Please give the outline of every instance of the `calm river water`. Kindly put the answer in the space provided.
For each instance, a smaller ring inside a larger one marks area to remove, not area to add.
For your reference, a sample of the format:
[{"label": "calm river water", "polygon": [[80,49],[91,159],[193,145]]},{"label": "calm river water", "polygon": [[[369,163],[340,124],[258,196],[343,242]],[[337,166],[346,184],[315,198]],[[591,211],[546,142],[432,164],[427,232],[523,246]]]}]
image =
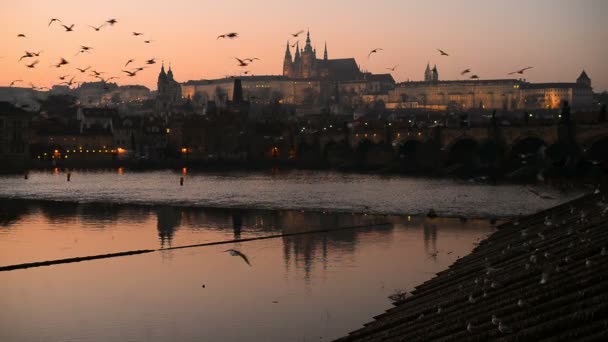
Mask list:
[{"label": "calm river water", "polygon": [[[0,341],[327,341],[352,331],[391,306],[388,296],[398,290],[411,290],[471,251],[475,243],[495,230],[488,217],[501,217],[533,212],[577,196],[579,192],[565,193],[537,186],[533,189],[555,199],[542,200],[522,186],[505,185],[493,186],[466,182],[315,172],[200,174],[186,174],[183,188],[178,185],[182,173],[110,171],[104,172],[72,172],[69,183],[63,171],[31,172],[27,180],[22,176],[0,175],[0,266],[55,259],[141,249],[160,249],[154,253],[3,272],[0,278]],[[361,228],[201,247],[172,250],[167,248],[192,244],[353,226]],[[486,217],[474,219],[440,217],[431,219],[422,215],[432,208],[444,216]],[[223,251],[234,247],[246,255],[252,265]]]}]

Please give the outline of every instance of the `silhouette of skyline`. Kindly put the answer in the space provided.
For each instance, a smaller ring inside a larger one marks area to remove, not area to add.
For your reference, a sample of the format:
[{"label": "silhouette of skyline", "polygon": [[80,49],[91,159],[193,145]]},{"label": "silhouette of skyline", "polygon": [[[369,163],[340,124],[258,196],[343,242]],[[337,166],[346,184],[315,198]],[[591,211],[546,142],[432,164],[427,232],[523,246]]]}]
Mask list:
[{"label": "silhouette of skyline", "polygon": [[[211,4],[189,1],[174,3],[151,1],[144,4],[111,0],[95,3],[76,3],[67,1],[39,2],[30,1],[0,3],[0,16],[5,26],[0,36],[4,44],[0,64],[0,86],[8,86],[12,80],[21,79],[41,87],[59,83],[58,77],[67,73],[80,77],[75,68],[91,66],[97,70],[106,72],[105,77],[119,76],[118,84],[142,84],[154,89],[157,74],[150,67],[131,78],[120,72],[126,61],[131,57],[141,64],[152,58],[175,66],[176,78],[180,83],[192,79],[209,79],[240,74],[243,70],[236,65],[233,58],[255,56],[261,59],[251,64],[251,75],[280,75],[286,40],[294,43],[299,38],[302,44],[304,37],[293,38],[291,34],[308,28],[315,37],[316,49],[321,52],[325,41],[331,58],[355,57],[361,68],[374,73],[386,72],[387,68],[399,65],[392,73],[397,82],[423,79],[419,68],[429,62],[441,68],[444,79],[460,79],[462,69],[471,68],[483,78],[505,78],[508,73],[530,65],[535,67],[522,76],[532,82],[546,82],[574,79],[583,68],[594,77],[595,92],[608,89],[608,66],[601,60],[608,50],[603,41],[604,20],[602,14],[608,12],[608,3],[600,0],[573,1],[465,1],[455,2],[389,1],[339,1],[331,2],[311,1],[301,4],[270,1],[261,6],[255,2],[238,1]],[[39,65],[31,69],[17,62],[25,51],[43,51]],[[59,18],[68,25],[75,25],[72,33],[55,23],[48,27],[50,18]],[[117,18],[118,24],[95,31],[91,26],[99,26],[110,18]],[[236,39],[217,39],[217,35],[238,31],[239,35]],[[51,67],[64,57],[71,62],[60,68]],[[77,53],[81,45],[94,47],[90,53]],[[369,50],[380,47],[384,49],[368,58]],[[436,49],[447,51],[451,56],[440,56]],[[76,81],[96,81],[89,76]],[[134,36],[132,32],[142,32],[142,36]],[[16,38],[22,32],[26,38]]]}]

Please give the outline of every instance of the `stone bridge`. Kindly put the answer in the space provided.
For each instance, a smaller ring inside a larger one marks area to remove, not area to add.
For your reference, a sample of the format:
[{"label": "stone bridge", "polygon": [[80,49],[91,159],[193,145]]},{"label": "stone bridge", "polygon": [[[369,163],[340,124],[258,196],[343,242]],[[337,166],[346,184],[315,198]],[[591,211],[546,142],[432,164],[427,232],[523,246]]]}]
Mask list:
[{"label": "stone bridge", "polygon": [[444,162],[461,158],[465,155],[484,153],[502,154],[508,157],[514,154],[525,155],[538,153],[540,149],[551,151],[562,149],[574,148],[582,154],[585,159],[606,161],[608,153],[608,123],[601,123],[581,125],[567,124],[515,126],[465,127],[450,127],[436,126],[419,128],[393,123],[373,123],[367,124],[359,123],[347,129],[322,130],[314,134],[303,134],[296,137],[296,148],[299,156],[303,153],[319,153],[326,159],[348,159],[358,154],[368,154],[367,159],[372,159],[372,164],[377,163],[384,164],[391,158],[398,157],[406,160],[416,154],[418,159],[432,158],[431,154],[440,154],[439,159]]}]

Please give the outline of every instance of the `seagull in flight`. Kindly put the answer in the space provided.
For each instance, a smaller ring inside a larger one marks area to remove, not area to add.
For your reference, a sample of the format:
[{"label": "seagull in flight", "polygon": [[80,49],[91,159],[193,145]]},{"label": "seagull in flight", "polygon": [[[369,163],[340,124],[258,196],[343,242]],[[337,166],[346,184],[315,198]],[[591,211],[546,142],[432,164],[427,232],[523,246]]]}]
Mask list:
[{"label": "seagull in flight", "polygon": [[297,42],[292,44],[289,46],[293,48],[297,46],[295,45],[298,45],[299,41],[295,41]]},{"label": "seagull in flight", "polygon": [[530,66],[528,67],[527,67],[520,69],[519,70],[508,73],[508,75],[512,75],[517,73],[518,74],[522,74],[527,70],[532,68],[534,67]]},{"label": "seagull in flight", "polygon": [[53,65],[57,68],[59,68],[64,65],[69,64],[69,63],[66,59],[62,58],[61,58],[59,63],[55,65]]},{"label": "seagull in flight", "polygon": [[244,60],[242,60],[236,57],[234,58],[239,62],[239,66],[241,67],[245,67],[248,66],[248,62],[247,64]]},{"label": "seagull in flight", "polygon": [[149,44],[152,42],[154,42],[154,40],[144,40],[144,43]]},{"label": "seagull in flight", "polygon": [[26,67],[31,68],[35,68],[35,67],[39,62],[39,60],[35,60],[33,63],[26,65]]},{"label": "seagull in flight", "polygon": [[68,32],[73,32],[73,27],[74,29],[75,24],[69,25],[71,26],[63,25],[63,24],[60,26],[64,27],[65,31]]},{"label": "seagull in flight", "polygon": [[60,23],[61,23],[61,20],[57,18],[51,18],[48,24],[48,26],[49,28],[51,24],[56,21]]},{"label": "seagull in flight", "polygon": [[259,58],[255,57],[251,58],[245,58],[244,61],[249,61],[249,63],[251,63],[255,61],[256,60],[260,60]]},{"label": "seagull in flight", "polygon": [[229,32],[231,33],[228,33],[217,36],[216,40],[222,38],[226,38],[233,39],[238,37],[238,33],[234,32]]},{"label": "seagull in flight", "polygon": [[25,50],[25,54],[18,60],[20,61],[25,58],[29,58],[34,57],[34,53],[26,51]]},{"label": "seagull in flight", "polygon": [[297,38],[300,34],[304,33],[304,30],[301,30],[296,33],[292,33],[291,36],[295,38]]},{"label": "seagull in flight", "polygon": [[86,72],[87,70],[91,68],[89,65],[88,67],[84,69],[79,68],[75,68],[82,73]]},{"label": "seagull in flight", "polygon": [[26,35],[21,33],[16,36],[19,38],[26,38]]},{"label": "seagull in flight", "polygon": [[471,72],[472,71],[468,68],[464,70],[459,74],[464,75]]},{"label": "seagull in flight", "polygon": [[376,48],[372,50],[368,53],[368,58],[372,55],[370,54],[377,53],[378,51],[382,51],[384,49],[380,48]]},{"label": "seagull in flight", "polygon": [[143,33],[137,32],[133,32],[131,33],[135,36],[139,36],[144,34]]},{"label": "seagull in flight", "polygon": [[238,256],[242,258],[250,267],[251,265],[247,256],[241,252],[237,250],[233,249],[229,249],[224,251],[225,252],[229,252],[231,256]]},{"label": "seagull in flight", "polygon": [[103,72],[98,72],[94,70],[90,71],[92,72],[94,77],[98,77],[102,75],[101,74],[105,73]]},{"label": "seagull in flight", "polygon": [[156,63],[155,58],[153,58],[148,60],[147,59],[146,64],[151,64],[149,65],[154,64]]},{"label": "seagull in flight", "polygon": [[12,86],[19,82],[23,82],[23,80],[18,79],[20,80],[15,80],[10,83],[9,86],[9,87],[13,87]]},{"label": "seagull in flight", "polygon": [[450,56],[449,54],[444,51],[440,49],[437,49],[439,52],[441,56]]},{"label": "seagull in flight", "polygon": [[132,77],[136,76],[137,72],[138,72],[137,70],[132,72],[130,71],[124,70],[120,70],[123,72],[127,74],[127,76]]},{"label": "seagull in flight", "polygon": [[106,23],[110,25],[111,26],[112,26],[118,22],[116,19],[112,18],[106,21]]},{"label": "seagull in flight", "polygon": [[129,59],[124,66],[125,67],[129,65],[131,63],[135,61],[134,59]]},{"label": "seagull in flight", "polygon": [[96,31],[97,32],[98,32],[107,24],[103,24],[101,25],[96,27],[96,26],[89,25],[89,27],[90,27]]},{"label": "seagull in flight", "polygon": [[395,69],[399,66],[397,65],[393,66],[395,67],[390,68],[386,68],[386,69],[391,71],[395,71]]},{"label": "seagull in flight", "polygon": [[475,74],[470,77],[472,79],[479,79],[479,76]]}]

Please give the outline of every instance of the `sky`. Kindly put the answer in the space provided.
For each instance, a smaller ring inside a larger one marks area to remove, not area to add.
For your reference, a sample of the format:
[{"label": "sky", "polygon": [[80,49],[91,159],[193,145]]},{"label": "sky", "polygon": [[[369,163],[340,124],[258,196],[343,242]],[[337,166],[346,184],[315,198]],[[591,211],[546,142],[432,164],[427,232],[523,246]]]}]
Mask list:
[{"label": "sky", "polygon": [[[171,66],[177,81],[219,78],[249,70],[254,75],[281,75],[286,42],[296,42],[289,34],[309,29],[318,57],[322,59],[323,47],[327,41],[329,59],[355,57],[361,69],[375,73],[391,72],[396,81],[421,80],[427,63],[437,64],[440,80],[461,79],[460,72],[468,67],[482,79],[511,78],[506,73],[533,65],[522,77],[532,82],[574,82],[584,68],[596,92],[608,89],[608,17],[608,0],[458,0],[373,0],[319,0],[209,1],[199,0],[155,1],[7,0],[0,0],[0,40],[0,86],[8,86],[12,80],[21,79],[21,87],[31,83],[39,87],[61,83],[58,76],[75,76],[75,81],[96,81],[87,74],[76,71],[76,67],[103,71],[105,78],[115,76],[117,84],[142,84],[154,90],[161,62]],[[247,68],[238,67],[235,58],[260,57]],[[73,32],[66,32],[57,22],[48,27],[50,18],[58,18],[68,25],[75,24]],[[149,66],[133,78],[120,71],[138,66]],[[95,32],[89,25],[97,26],[114,17],[119,22]],[[228,32],[239,32],[237,40],[215,39],[219,35]],[[41,56],[17,61],[26,51],[41,51]],[[80,44],[93,47],[90,53],[78,54]],[[70,64],[58,68],[54,67],[63,56]],[[39,63],[32,70],[24,65],[37,59]],[[369,51],[376,48],[384,49],[368,58]],[[145,65],[145,60],[155,58],[158,64]],[[446,51],[450,56],[440,56],[437,48]],[[134,63],[125,68],[125,63],[133,57]],[[133,31],[145,33],[137,37],[132,35]],[[302,47],[305,39],[303,35],[298,38]],[[386,69],[398,65],[393,73]],[[17,38],[22,32],[27,38]]]}]

